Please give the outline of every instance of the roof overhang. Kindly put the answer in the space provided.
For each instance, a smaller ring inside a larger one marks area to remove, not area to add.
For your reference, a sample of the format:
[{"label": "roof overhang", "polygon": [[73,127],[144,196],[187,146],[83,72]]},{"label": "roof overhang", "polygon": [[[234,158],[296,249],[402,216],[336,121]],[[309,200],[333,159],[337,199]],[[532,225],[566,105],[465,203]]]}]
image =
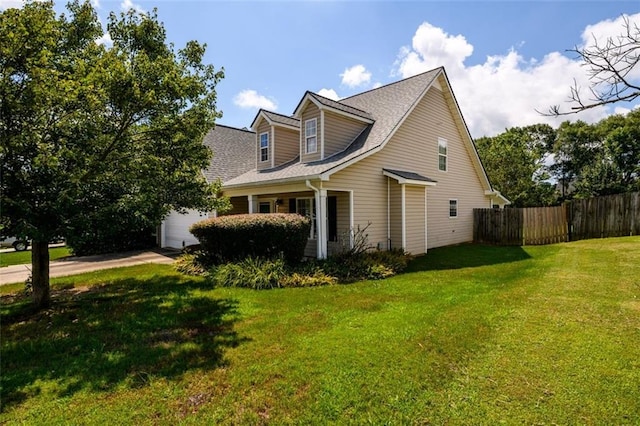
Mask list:
[{"label": "roof overhang", "polygon": [[293,183],[300,182],[304,183],[307,180],[316,180],[320,179],[320,175],[307,175],[305,176],[300,176],[284,178],[265,180],[234,184],[223,184],[222,191],[226,189],[239,189],[259,186],[268,185],[273,185]]},{"label": "roof overhang", "polygon": [[257,127],[262,119],[266,121],[271,126],[280,127],[289,129],[300,132],[300,128],[283,123],[277,122],[269,118],[264,109],[260,109],[258,112],[251,125],[251,128],[256,132]]},{"label": "roof overhang", "polygon": [[485,195],[494,198],[498,198],[496,199],[502,200],[505,205],[509,205],[512,203],[498,191],[492,190],[487,190],[486,192],[485,190]]},{"label": "roof overhang", "polygon": [[426,186],[436,186],[437,182],[429,178],[425,177],[413,172],[405,172],[408,174],[414,175],[410,177],[401,172],[394,171],[386,169],[383,169],[383,175],[391,178],[398,181],[399,184],[403,185]]},{"label": "roof overhang", "polygon": [[321,110],[328,111],[353,119],[360,121],[367,124],[371,124],[374,123],[374,120],[370,119],[335,108],[321,103],[316,100],[311,94],[311,92],[307,91],[299,103],[294,112],[293,117],[300,119],[301,113],[306,107],[309,102],[310,102],[317,106]]}]

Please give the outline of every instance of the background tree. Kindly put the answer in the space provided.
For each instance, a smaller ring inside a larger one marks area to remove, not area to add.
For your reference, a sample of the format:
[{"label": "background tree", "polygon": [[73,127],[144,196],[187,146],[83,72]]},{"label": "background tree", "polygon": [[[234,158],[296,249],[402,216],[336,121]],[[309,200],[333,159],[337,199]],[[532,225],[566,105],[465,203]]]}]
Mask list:
[{"label": "background tree", "polygon": [[219,185],[207,183],[201,173],[211,154],[201,141],[219,115],[215,107],[215,86],[224,75],[202,61],[206,47],[193,41],[177,52],[166,41],[165,31],[155,12],[143,15],[132,11],[118,15],[111,13],[107,27],[114,45],[108,48],[94,41],[104,34],[95,11],[89,2],[73,1],[67,7],[70,15],[56,16],[52,2],[29,2],[21,9],[7,9],[0,15],[0,140],[2,221],[13,234],[32,237],[33,302],[39,308],[50,303],[48,241],[55,235],[76,235],[82,233],[89,222],[107,227],[112,218],[127,214],[143,225],[157,224],[172,209],[194,208],[205,210],[225,208],[224,200],[218,198]]},{"label": "background tree", "polygon": [[595,125],[591,125],[581,121],[574,122],[564,121],[559,127],[557,131],[557,136],[553,148],[554,162],[549,169],[558,182],[560,187],[560,196],[562,200],[572,198],[575,191],[575,185],[582,172],[589,164],[593,164],[602,153],[602,145]]},{"label": "background tree", "polygon": [[[589,139],[584,138],[575,143],[576,148],[572,154],[576,168],[573,196],[583,198],[594,196],[607,195],[640,190],[640,110],[636,109],[625,115],[614,115],[606,118],[591,127]],[[575,125],[566,124],[564,128],[570,128]],[[559,141],[564,132],[559,131]]]},{"label": "background tree", "polygon": [[640,61],[640,25],[636,22],[630,22],[628,15],[623,17],[622,35],[607,38],[604,43],[599,43],[595,37],[592,45],[582,48],[577,47],[569,51],[576,53],[586,68],[591,82],[589,90],[591,96],[585,99],[581,89],[576,83],[571,87],[570,100],[574,105],[569,111],[563,110],[559,105],[551,106],[547,115],[557,116],[576,113],[599,106],[620,102],[630,102],[640,97],[640,82],[638,81],[637,68]]},{"label": "background tree", "polygon": [[546,124],[540,124],[519,128],[510,128],[503,133],[494,137],[486,137],[480,138],[475,141],[480,156],[493,186],[509,199],[514,207],[544,206],[553,204],[557,198],[554,185],[547,181],[550,176],[545,161],[553,145],[555,138],[555,130]]}]

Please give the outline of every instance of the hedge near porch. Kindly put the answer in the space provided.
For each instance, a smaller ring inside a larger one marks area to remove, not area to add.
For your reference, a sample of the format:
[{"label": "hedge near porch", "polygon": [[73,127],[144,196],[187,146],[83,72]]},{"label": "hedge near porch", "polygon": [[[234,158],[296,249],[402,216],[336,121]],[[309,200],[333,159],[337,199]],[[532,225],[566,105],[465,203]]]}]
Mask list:
[{"label": "hedge near porch", "polygon": [[217,264],[241,260],[250,256],[271,259],[281,256],[290,264],[297,263],[302,259],[309,235],[311,224],[309,218],[296,214],[289,214],[278,213],[274,214],[250,214],[223,216],[204,220],[191,225],[190,232],[199,240],[203,256],[208,263]]}]

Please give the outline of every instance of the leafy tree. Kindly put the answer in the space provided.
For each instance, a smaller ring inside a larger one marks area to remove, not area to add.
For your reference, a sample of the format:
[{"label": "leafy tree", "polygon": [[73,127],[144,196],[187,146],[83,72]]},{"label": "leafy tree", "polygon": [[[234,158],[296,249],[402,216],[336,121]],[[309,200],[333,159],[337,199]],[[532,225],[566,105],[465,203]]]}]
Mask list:
[{"label": "leafy tree", "polygon": [[571,87],[570,100],[574,105],[569,111],[562,110],[559,105],[552,106],[546,115],[558,116],[572,114],[596,107],[621,102],[630,102],[640,97],[640,85],[634,75],[640,62],[640,28],[637,23],[630,22],[629,16],[623,15],[623,31],[619,36],[609,37],[601,44],[595,37],[592,45],[582,48],[577,47],[569,51],[576,54],[586,68],[591,82],[589,90],[591,96],[586,100],[581,89],[576,83]]},{"label": "leafy tree", "polygon": [[571,198],[571,194],[575,191],[575,183],[585,167],[590,164],[593,164],[602,153],[602,148],[596,126],[588,124],[582,121],[573,122],[565,121],[560,126],[557,131],[557,136],[553,147],[554,159],[554,163],[550,168],[551,172],[556,178],[560,185],[562,199]]},{"label": "leafy tree", "polygon": [[91,219],[99,219],[101,226],[109,226],[110,215],[135,215],[135,220],[147,225],[156,224],[172,209],[195,208],[206,210],[225,208],[224,200],[218,199],[219,184],[208,184],[200,172],[209,162],[210,153],[201,140],[220,115],[215,106],[215,87],[224,74],[201,62],[206,48],[193,40],[177,51],[166,40],[165,31],[155,12],[142,14],[131,11],[119,15],[111,14],[106,27],[114,44],[108,48],[95,41],[104,34],[91,3],[76,1],[67,4],[68,16],[55,14],[52,2],[29,2],[21,9],[7,9],[0,15],[0,140],[2,221],[12,233],[32,237],[33,302],[38,309],[50,304],[48,241],[52,236],[79,234]]},{"label": "leafy tree", "polygon": [[494,137],[484,137],[476,140],[478,151],[493,186],[509,199],[514,207],[540,206],[553,204],[556,198],[555,187],[547,181],[550,177],[545,162],[555,139],[555,130],[544,123],[520,128],[510,128],[503,133]]},{"label": "leafy tree", "polygon": [[575,183],[575,195],[579,197],[585,197],[614,194],[640,190],[640,110],[636,109],[625,115],[613,115],[601,121],[594,126],[597,144],[588,144],[594,146],[590,150],[592,154],[588,160],[583,162]]}]

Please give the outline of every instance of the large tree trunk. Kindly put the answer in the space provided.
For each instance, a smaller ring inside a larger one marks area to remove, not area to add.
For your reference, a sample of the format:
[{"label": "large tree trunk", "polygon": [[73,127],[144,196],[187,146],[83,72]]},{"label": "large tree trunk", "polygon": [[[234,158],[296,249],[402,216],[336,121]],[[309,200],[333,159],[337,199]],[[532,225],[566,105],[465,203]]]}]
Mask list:
[{"label": "large tree trunk", "polygon": [[34,306],[38,309],[47,308],[50,304],[49,262],[49,258],[48,241],[34,241],[32,245],[32,299]]}]

